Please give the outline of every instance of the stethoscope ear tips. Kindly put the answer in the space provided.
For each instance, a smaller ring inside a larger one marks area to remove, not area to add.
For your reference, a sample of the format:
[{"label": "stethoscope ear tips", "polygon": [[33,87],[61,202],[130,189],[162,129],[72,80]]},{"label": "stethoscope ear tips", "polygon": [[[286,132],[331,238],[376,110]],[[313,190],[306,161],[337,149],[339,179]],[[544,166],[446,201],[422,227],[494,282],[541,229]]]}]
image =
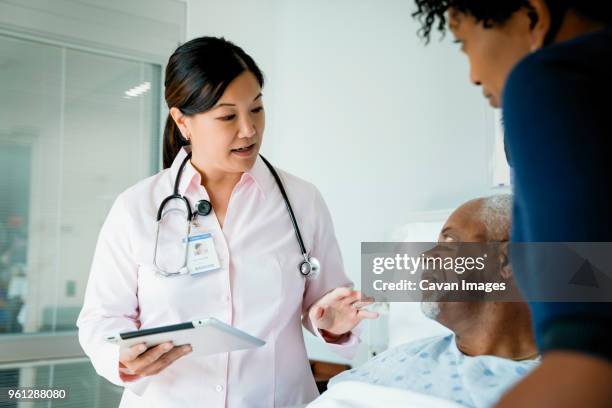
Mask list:
[{"label": "stethoscope ear tips", "polygon": [[196,205],[196,211],[198,215],[203,216],[210,214],[212,207],[211,203],[207,200],[200,200]]}]

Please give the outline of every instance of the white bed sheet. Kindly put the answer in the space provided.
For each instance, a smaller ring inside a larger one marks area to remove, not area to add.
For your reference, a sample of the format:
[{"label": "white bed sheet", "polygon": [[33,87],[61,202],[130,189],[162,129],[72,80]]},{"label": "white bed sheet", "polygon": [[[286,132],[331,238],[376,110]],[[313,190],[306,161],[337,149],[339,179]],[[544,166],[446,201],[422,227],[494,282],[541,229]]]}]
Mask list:
[{"label": "white bed sheet", "polygon": [[461,408],[461,406],[453,402],[414,392],[397,388],[385,387],[357,381],[345,381],[335,385],[306,407],[309,408],[378,408],[382,407],[389,408]]}]

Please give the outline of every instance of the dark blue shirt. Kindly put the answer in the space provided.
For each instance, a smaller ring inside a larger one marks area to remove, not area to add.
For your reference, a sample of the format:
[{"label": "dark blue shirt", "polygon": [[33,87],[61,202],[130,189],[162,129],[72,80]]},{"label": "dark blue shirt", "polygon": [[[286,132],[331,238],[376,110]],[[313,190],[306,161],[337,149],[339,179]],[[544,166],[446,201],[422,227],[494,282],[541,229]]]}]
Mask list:
[{"label": "dark blue shirt", "polygon": [[[528,56],[513,69],[506,84],[503,97],[503,109],[507,147],[514,171],[515,199],[513,214],[512,240],[516,242],[612,242],[612,27],[547,47]],[[530,302],[537,343],[541,350],[569,349],[612,358],[608,337],[612,332],[612,303],[574,303]],[[536,299],[538,287],[555,278],[551,273],[528,269],[514,270],[515,280],[528,299]]]}]

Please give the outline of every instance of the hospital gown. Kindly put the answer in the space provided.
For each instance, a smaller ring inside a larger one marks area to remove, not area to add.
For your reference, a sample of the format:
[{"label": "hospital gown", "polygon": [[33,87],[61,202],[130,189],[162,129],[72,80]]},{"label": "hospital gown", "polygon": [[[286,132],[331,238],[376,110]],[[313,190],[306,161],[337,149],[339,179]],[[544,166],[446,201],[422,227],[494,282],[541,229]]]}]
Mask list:
[{"label": "hospital gown", "polygon": [[539,360],[529,360],[517,361],[491,356],[482,356],[470,357],[459,351],[456,345],[454,334],[445,336],[435,337],[404,344],[386,351],[359,367],[344,372],[330,380],[329,388],[342,381],[360,381],[385,386],[405,389],[449,400],[468,407],[489,407],[496,403],[504,392],[513,384],[538,365]]}]

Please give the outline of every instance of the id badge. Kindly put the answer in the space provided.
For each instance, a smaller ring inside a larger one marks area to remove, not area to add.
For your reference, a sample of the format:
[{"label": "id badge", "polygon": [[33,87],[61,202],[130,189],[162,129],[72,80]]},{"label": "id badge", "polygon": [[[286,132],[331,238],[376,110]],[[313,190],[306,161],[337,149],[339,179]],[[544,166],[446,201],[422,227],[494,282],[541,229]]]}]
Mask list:
[{"label": "id badge", "polygon": [[187,267],[191,275],[195,275],[216,270],[221,267],[214,244],[214,241],[211,233],[197,232],[188,237],[188,248]]}]

